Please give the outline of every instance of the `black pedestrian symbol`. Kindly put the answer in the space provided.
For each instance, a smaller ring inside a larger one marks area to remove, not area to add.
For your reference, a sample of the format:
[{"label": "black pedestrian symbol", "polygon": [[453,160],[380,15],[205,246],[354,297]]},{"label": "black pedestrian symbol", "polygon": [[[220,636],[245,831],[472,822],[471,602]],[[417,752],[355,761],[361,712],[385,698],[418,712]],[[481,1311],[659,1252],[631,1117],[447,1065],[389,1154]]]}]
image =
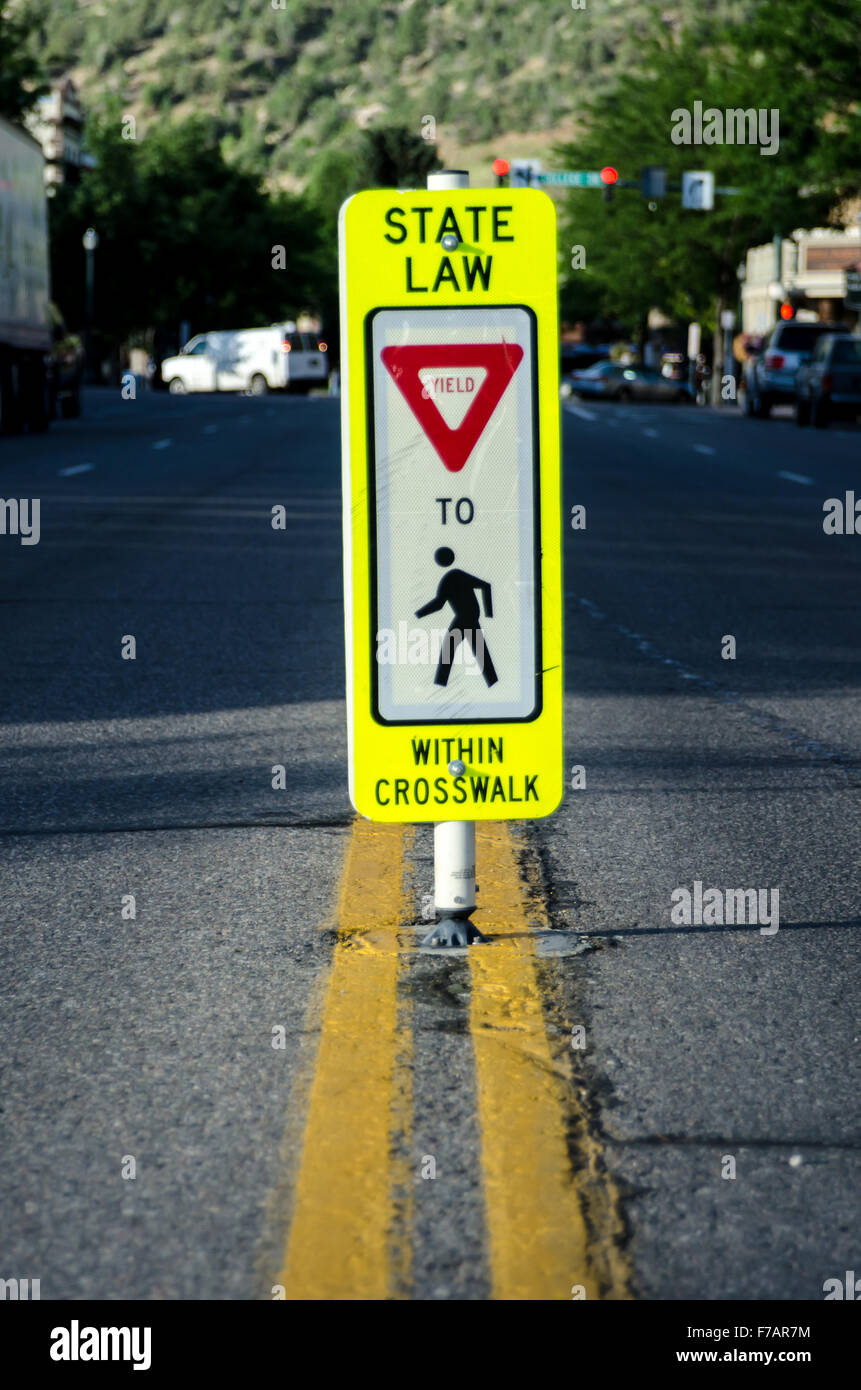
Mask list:
[{"label": "black pedestrian symbol", "polygon": [[[441,686],[447,686],[455,652],[463,640],[468,642],[488,687],[494,686],[498,679],[479,622],[480,612],[475,590],[482,592],[486,619],[492,618],[491,585],[459,569],[454,569],[445,574],[438,587],[436,597],[415,612],[417,619],[440,610],[448,603],[453,610],[454,615],[443,643],[434,683]],[[447,568],[455,559],[454,553],[448,546],[437,548],[434,556],[436,563]]]}]

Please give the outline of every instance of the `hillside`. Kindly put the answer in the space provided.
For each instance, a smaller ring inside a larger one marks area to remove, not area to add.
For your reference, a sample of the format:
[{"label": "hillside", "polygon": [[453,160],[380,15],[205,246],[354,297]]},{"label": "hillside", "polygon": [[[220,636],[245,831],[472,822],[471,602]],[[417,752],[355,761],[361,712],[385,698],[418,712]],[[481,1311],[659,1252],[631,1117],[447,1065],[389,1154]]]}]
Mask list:
[{"label": "hillside", "polygon": [[643,36],[654,24],[677,25],[685,16],[741,17],[751,0],[604,0],[577,10],[566,0],[465,0],[442,4],[427,0],[378,3],[356,0],[320,5],[307,0],[266,0],[250,5],[239,0],[26,0],[27,12],[39,16],[38,51],[53,75],[71,72],[89,106],[115,93],[145,133],[147,122],[163,114],[209,113],[219,121],[226,155],[263,171],[273,184],[302,187],[322,149],[349,149],[355,130],[372,122],[398,122],[420,133],[425,116],[435,119],[438,150],[446,163],[468,160],[476,176],[487,176],[493,156],[546,155],[557,140],[569,138],[589,96],[612,80],[615,70],[637,68]]}]

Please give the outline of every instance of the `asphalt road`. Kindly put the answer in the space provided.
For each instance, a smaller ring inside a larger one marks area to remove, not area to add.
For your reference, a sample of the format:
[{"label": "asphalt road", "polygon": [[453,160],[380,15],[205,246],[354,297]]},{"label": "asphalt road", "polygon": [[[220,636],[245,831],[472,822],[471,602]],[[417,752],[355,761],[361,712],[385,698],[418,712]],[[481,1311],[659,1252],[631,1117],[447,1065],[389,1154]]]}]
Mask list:
[{"label": "asphalt road", "polygon": [[[861,631],[857,598],[861,562],[856,536],[825,536],[822,502],[855,486],[860,436],[851,427],[825,436],[800,430],[789,420],[749,421],[730,411],[578,407],[566,416],[565,501],[587,504],[587,530],[567,539],[567,739],[570,761],[587,767],[587,789],[569,793],[558,816],[538,831],[562,919],[607,944],[566,977],[570,996],[591,1023],[592,1046],[583,1054],[612,1168],[624,1186],[636,1288],[650,1298],[814,1298],[857,1249],[859,973],[858,691]],[[780,887],[779,931],[671,924],[670,893],[697,880],[706,888]],[[720,1178],[725,1154],[736,1158],[736,1179]],[[725,635],[736,636],[736,660],[721,658]]]},{"label": "asphalt road", "polygon": [[[47,437],[0,439],[2,497],[41,499],[39,544],[3,534],[0,843],[3,1027],[0,1198],[5,1278],[41,1278],[42,1298],[262,1299],[279,1287],[298,1210],[315,1240],[309,1164],[322,1096],[336,979],[351,978],[343,927],[349,869],[363,881],[346,781],[338,402],[324,398],[176,398],[91,391],[83,420],[58,424]],[[857,487],[860,433],[850,426],[821,433],[699,408],[568,404],[564,408],[564,507],[587,506],[587,529],[566,531],[566,757],[587,776],[551,819],[522,826],[498,852],[502,885],[510,852],[530,889],[517,911],[535,928],[536,976],[554,1075],[580,1119],[568,1135],[573,1170],[586,1134],[615,1219],[586,1227],[605,1296],[821,1300],[824,1280],[858,1268],[859,724],[861,538],[824,535],[823,501]],[[473,961],[419,953],[411,926],[432,878],[430,831],[395,845],[413,912],[394,906],[399,998],[409,1010],[408,1098],[400,1158],[408,1196],[382,1214],[408,1252],[386,1284],[395,1297],[484,1300],[502,1287],[489,1102],[476,1012],[484,985]],[[672,922],[672,892],[695,883],[723,889],[779,889],[779,930]],[[355,1248],[351,1296],[370,1296]],[[332,1120],[338,1153],[356,1139]],[[429,1154],[439,1166],[435,1182],[419,1171]],[[286,507],[286,530],[272,528],[275,506]],[[586,1046],[567,1047],[578,1024]]]}]

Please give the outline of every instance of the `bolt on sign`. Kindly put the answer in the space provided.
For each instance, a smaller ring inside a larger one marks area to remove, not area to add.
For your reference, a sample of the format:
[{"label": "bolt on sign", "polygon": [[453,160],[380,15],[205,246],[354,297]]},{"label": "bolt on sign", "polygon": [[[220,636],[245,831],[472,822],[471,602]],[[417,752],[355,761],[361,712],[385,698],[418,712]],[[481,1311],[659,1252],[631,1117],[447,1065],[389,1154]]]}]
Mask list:
[{"label": "bolt on sign", "polygon": [[556,809],[563,790],[560,490],[556,231],[554,204],[538,189],[458,189],[429,191],[365,191],[347,200],[340,212],[340,260],[346,629],[351,802],[370,820],[407,822],[541,817]]}]

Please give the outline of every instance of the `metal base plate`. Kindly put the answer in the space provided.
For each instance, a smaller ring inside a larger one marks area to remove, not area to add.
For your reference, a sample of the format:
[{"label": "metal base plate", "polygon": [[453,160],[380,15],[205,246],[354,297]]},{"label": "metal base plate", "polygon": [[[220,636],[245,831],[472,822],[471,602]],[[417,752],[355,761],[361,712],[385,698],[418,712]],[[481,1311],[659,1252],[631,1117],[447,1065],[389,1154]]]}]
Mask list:
[{"label": "metal base plate", "polygon": [[476,943],[484,943],[489,940],[466,918],[446,917],[433,925],[421,942],[422,947],[444,948],[451,947],[463,947]]}]

